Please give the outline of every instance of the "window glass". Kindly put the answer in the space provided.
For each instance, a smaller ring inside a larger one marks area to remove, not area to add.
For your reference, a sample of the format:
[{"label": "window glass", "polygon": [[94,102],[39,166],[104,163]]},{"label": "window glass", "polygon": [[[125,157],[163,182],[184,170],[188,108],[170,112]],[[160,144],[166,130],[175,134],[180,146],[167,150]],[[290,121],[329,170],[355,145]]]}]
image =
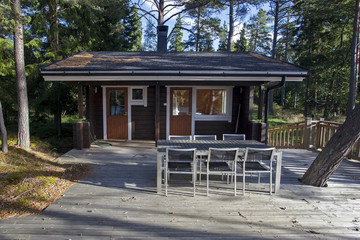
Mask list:
[{"label": "window glass", "polygon": [[110,115],[113,116],[121,116],[125,114],[125,90],[110,90],[109,94],[110,96],[109,100],[110,108]]},{"label": "window glass", "polygon": [[132,89],[132,100],[143,100],[143,89]]},{"label": "window glass", "polygon": [[226,115],[226,90],[224,89],[199,89],[197,90],[196,99],[196,114],[199,115]]},{"label": "window glass", "polygon": [[189,90],[174,90],[173,93],[173,103],[172,110],[173,116],[180,115],[186,115],[190,114],[190,94]]}]

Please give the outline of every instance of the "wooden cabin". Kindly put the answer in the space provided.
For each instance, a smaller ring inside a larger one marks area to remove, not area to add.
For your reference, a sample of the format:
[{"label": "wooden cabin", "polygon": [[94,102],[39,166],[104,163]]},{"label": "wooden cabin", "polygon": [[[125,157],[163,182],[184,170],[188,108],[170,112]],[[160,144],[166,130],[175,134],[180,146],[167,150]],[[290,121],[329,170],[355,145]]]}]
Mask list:
[{"label": "wooden cabin", "polygon": [[217,134],[220,140],[223,133],[245,133],[248,139],[264,140],[264,124],[251,121],[254,87],[261,87],[270,88],[291,81],[302,81],[307,73],[306,69],[281,61],[251,52],[83,52],[41,68],[41,73],[46,81],[63,82],[79,86],[79,90],[86,89],[86,117],[91,120],[97,138],[104,139],[151,140],[166,139],[171,135]]}]

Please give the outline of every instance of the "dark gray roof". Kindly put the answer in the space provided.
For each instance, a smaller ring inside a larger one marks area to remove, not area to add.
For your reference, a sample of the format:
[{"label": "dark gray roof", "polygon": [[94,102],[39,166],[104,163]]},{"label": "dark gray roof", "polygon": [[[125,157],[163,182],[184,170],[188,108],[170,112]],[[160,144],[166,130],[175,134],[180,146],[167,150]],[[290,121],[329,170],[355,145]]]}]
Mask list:
[{"label": "dark gray roof", "polygon": [[43,75],[47,72],[85,71],[177,71],[225,71],[248,72],[301,72],[303,77],[307,70],[301,67],[251,52],[168,52],[164,53],[154,52],[83,52],[60,61],[41,68]]}]

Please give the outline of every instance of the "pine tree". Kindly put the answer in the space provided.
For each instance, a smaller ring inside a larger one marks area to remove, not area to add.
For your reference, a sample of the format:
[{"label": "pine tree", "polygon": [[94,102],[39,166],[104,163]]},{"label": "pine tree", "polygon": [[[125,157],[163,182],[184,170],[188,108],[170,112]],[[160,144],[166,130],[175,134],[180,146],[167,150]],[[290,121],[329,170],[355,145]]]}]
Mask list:
[{"label": "pine tree", "polygon": [[237,51],[248,51],[248,42],[246,38],[246,25],[245,23],[240,33],[240,39],[236,42],[234,46],[236,52]]},{"label": "pine tree", "polygon": [[223,26],[220,30],[219,37],[219,46],[217,51],[227,51],[228,39],[228,28],[226,22],[224,22]]},{"label": "pine tree", "polygon": [[249,39],[249,50],[252,51],[267,55],[270,55],[271,51],[271,41],[270,28],[267,24],[272,20],[269,18],[264,10],[259,10],[258,13],[250,18],[250,22],[247,26],[248,33]]},{"label": "pine tree", "polygon": [[178,15],[176,22],[170,41],[169,51],[175,51],[179,52],[180,51],[184,51],[184,45],[182,41],[183,36],[182,27],[182,22],[181,15]]},{"label": "pine tree", "polygon": [[155,28],[152,21],[148,21],[145,29],[144,36],[143,50],[146,51],[156,51],[156,45],[157,41],[156,36],[157,36]]}]

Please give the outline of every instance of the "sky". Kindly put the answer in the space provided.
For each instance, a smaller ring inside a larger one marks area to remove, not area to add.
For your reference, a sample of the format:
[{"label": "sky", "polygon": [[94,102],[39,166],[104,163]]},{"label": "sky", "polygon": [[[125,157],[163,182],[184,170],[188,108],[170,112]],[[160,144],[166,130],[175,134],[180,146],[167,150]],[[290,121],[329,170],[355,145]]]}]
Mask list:
[{"label": "sky", "polygon": [[[249,12],[246,17],[241,21],[243,22],[236,21],[234,24],[235,27],[233,40],[235,41],[239,39],[240,38],[240,34],[239,34],[243,26],[243,23],[248,21],[252,15],[254,15],[259,11],[255,7],[251,7],[250,11]],[[153,5],[150,3],[153,1],[144,1],[133,0],[134,3],[141,2],[145,3],[142,6],[140,6],[148,11],[153,10],[155,10]],[[228,23],[228,9],[226,9],[221,12],[221,14],[217,16],[221,19],[221,27],[224,23],[224,22]],[[176,21],[176,17],[174,17],[165,24],[169,26],[169,33],[170,33],[174,26]],[[143,17],[142,20],[142,28],[145,29],[148,21],[147,19]],[[188,35],[187,31],[183,31],[183,41],[187,40],[188,39]],[[214,42],[214,47],[215,51],[217,49],[219,44],[219,40],[217,38]],[[270,5],[266,4],[265,5],[261,7],[261,9],[268,10]],[[169,13],[168,16],[170,16],[175,13],[178,12],[178,9],[175,9]],[[194,20],[185,17],[184,21],[188,23],[190,23]],[[172,1],[166,1],[166,3],[170,3],[174,1]],[[155,22],[154,18],[152,20]]]}]

